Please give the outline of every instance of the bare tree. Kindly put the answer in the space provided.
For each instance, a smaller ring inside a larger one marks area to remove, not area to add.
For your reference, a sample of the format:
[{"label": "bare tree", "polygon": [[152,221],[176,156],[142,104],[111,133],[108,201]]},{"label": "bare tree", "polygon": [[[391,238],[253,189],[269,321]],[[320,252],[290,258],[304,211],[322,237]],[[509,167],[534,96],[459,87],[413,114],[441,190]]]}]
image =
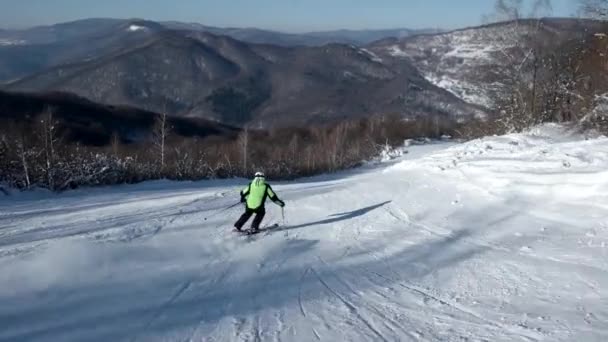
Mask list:
[{"label": "bare tree", "polygon": [[167,111],[163,111],[163,113],[159,114],[156,119],[155,125],[153,131],[153,142],[158,152],[158,157],[160,168],[161,173],[165,171],[166,151],[167,139],[170,133],[170,127],[169,125]]},{"label": "bare tree", "polygon": [[330,151],[331,151],[329,156],[331,161],[331,166],[334,171],[340,168],[342,163],[342,158],[345,142],[346,132],[348,128],[348,122],[338,123],[337,125],[332,133],[333,133],[333,138],[330,144]]},{"label": "bare tree", "polygon": [[111,143],[112,153],[113,153],[115,157],[117,157],[119,153],[120,141],[120,137],[118,133],[119,132],[113,132],[112,136],[111,137]]},{"label": "bare tree", "polygon": [[239,135],[238,140],[239,149],[241,154],[242,159],[243,171],[246,175],[248,171],[248,166],[249,144],[249,128],[245,127]]},{"label": "bare tree", "polygon": [[31,187],[31,183],[30,176],[28,159],[27,157],[28,153],[28,149],[26,145],[26,140],[24,132],[20,129],[19,136],[17,142],[17,152],[19,156],[23,170],[25,182],[25,188],[28,189]]},{"label": "bare tree", "polygon": [[579,11],[582,16],[591,18],[600,19],[604,19],[608,18],[608,0],[579,0]]},{"label": "bare tree", "polygon": [[533,4],[532,8],[530,13],[532,17],[538,18],[546,16],[550,16],[553,12],[553,5],[551,0],[536,0]]},{"label": "bare tree", "polygon": [[522,18],[523,4],[523,0],[496,0],[495,5],[495,12],[497,20],[506,20],[504,21],[513,20],[517,20]]},{"label": "bare tree", "polygon": [[504,21],[516,21],[527,18],[538,18],[551,15],[553,8],[551,0],[536,0],[528,7],[526,2],[522,0],[496,0],[494,4],[494,8],[493,12],[482,17],[482,21],[486,23]]},{"label": "bare tree", "polygon": [[44,169],[45,173],[46,183],[49,189],[53,191],[56,190],[55,177],[56,171],[56,146],[58,142],[57,129],[57,123],[53,117],[55,109],[51,107],[46,107],[42,115],[41,124],[41,134],[43,142],[43,151],[45,158],[45,165]]},{"label": "bare tree", "polygon": [[501,73],[504,77],[503,82],[505,86],[497,103],[497,110],[501,115],[499,122],[505,131],[516,131],[539,122],[539,109],[537,103],[540,70],[542,66],[542,56],[546,43],[543,39],[542,32],[542,19],[537,19],[535,23],[520,20],[526,18],[537,18],[541,16],[550,14],[552,10],[551,0],[536,0],[532,3],[529,12],[525,6],[525,2],[521,0],[496,0],[492,17],[499,20],[512,21],[509,25],[499,30],[487,30],[490,35],[489,39],[504,42],[505,47],[498,51],[499,57],[503,62],[503,69]]},{"label": "bare tree", "polygon": [[292,163],[297,164],[300,160],[298,150],[299,152],[299,144],[300,146],[298,135],[294,134],[289,144],[290,155],[290,159]]}]

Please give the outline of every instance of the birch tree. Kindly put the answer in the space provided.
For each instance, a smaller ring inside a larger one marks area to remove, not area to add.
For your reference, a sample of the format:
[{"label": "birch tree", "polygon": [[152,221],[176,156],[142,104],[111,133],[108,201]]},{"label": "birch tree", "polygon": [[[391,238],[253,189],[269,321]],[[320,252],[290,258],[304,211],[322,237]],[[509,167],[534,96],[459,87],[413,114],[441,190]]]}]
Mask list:
[{"label": "birch tree", "polygon": [[55,177],[56,171],[56,150],[58,141],[57,128],[57,123],[54,118],[54,113],[55,109],[51,107],[47,107],[44,111],[40,122],[41,126],[41,136],[43,143],[43,151],[45,164],[44,169],[47,187],[52,191],[56,191]]},{"label": "birch tree", "polygon": [[167,147],[167,139],[170,133],[170,124],[169,126],[167,111],[163,111],[163,113],[159,114],[156,119],[153,131],[153,142],[158,154],[158,161],[161,175],[165,171],[166,155]]}]

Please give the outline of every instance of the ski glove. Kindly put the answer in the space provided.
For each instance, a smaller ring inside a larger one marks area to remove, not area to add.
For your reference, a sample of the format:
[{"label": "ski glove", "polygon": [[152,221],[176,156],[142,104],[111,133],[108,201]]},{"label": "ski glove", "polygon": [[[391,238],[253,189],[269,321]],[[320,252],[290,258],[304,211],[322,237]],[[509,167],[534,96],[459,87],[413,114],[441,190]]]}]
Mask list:
[{"label": "ski glove", "polygon": [[280,207],[284,207],[285,205],[285,203],[283,201],[279,200],[278,199],[277,203]]},{"label": "ski glove", "polygon": [[246,201],[246,200],[245,196],[241,196],[240,202],[243,203],[247,202]]}]

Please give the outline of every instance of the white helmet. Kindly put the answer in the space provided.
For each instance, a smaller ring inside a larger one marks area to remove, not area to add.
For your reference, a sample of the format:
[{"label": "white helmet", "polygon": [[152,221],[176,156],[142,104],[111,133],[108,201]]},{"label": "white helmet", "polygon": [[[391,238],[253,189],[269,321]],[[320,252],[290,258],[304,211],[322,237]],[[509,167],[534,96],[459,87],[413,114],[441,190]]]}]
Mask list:
[{"label": "white helmet", "polygon": [[255,173],[255,177],[258,178],[265,178],[265,176],[263,172],[258,171],[258,172]]}]

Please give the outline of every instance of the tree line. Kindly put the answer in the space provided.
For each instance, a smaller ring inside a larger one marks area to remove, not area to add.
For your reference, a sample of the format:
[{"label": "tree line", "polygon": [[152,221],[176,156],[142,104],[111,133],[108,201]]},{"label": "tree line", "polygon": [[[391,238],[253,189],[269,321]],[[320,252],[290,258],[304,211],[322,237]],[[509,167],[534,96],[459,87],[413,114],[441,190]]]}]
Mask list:
[{"label": "tree line", "polygon": [[556,42],[547,40],[544,19],[530,19],[550,12],[551,1],[543,0],[533,2],[530,13],[526,13],[522,0],[496,0],[494,18],[511,20],[514,24],[503,30],[493,30],[490,39],[513,43],[502,51],[503,65],[499,71],[504,88],[492,109],[497,114],[486,119],[458,122],[445,115],[435,114],[408,120],[400,116],[381,115],[321,125],[264,130],[244,129],[236,137],[214,136],[203,138],[182,136],[173,131],[167,113],[157,115],[151,136],[131,143],[122,142],[117,133],[106,146],[83,145],[66,140],[60,121],[55,120],[53,108],[48,108],[37,114],[33,123],[3,122],[0,126],[0,184],[21,189],[39,187],[60,191],[85,185],[103,185],[138,182],[156,179],[192,180],[234,177],[248,177],[258,169],[275,179],[286,179],[307,176],[354,167],[378,155],[384,149],[403,144],[404,139],[422,137],[436,138],[445,135],[468,139],[488,135],[519,131],[544,122],[575,122],[583,127],[608,131],[608,77],[604,76],[608,49],[608,27],[603,20],[608,18],[608,0],[581,0],[581,11],[586,16],[600,19],[597,30],[573,30],[574,34]]},{"label": "tree line", "polygon": [[58,191],[84,186],[132,183],[157,179],[190,180],[236,177],[249,177],[257,170],[262,170],[272,179],[288,179],[335,171],[354,167],[378,155],[384,149],[403,144],[404,139],[422,137],[439,137],[443,135],[459,135],[464,126],[446,117],[439,119],[431,117],[408,120],[398,116],[378,116],[350,120],[329,124],[295,128],[285,128],[265,130],[243,129],[236,138],[213,136],[205,138],[180,136],[173,131],[167,114],[159,114],[150,137],[134,143],[124,143],[115,134],[107,146],[93,146],[67,141],[62,131],[61,123],[55,119],[53,108],[48,108],[36,116],[32,124],[7,123],[0,125],[0,183],[19,189],[42,188]]}]

